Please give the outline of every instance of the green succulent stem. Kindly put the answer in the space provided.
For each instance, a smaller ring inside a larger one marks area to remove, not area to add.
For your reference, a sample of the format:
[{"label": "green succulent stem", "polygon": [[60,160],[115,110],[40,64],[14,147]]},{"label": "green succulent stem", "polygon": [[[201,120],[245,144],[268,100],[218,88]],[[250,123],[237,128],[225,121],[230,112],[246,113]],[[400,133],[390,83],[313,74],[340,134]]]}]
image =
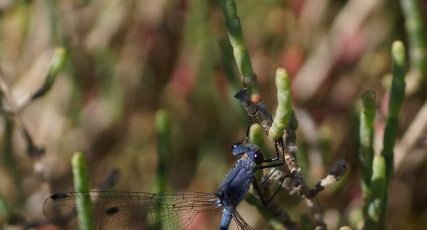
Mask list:
[{"label": "green succulent stem", "polygon": [[386,200],[384,199],[386,192],[387,187],[386,180],[386,163],[384,157],[381,155],[375,155],[373,160],[372,167],[371,190],[372,192],[368,198],[367,209],[367,215],[365,218],[365,224],[364,229],[382,229],[383,224],[381,220],[384,215],[384,210],[383,208],[386,204]]},{"label": "green succulent stem", "polygon": [[387,183],[389,182],[393,171],[394,149],[398,128],[399,113],[405,94],[405,74],[406,70],[405,47],[401,41],[395,41],[392,46],[392,52],[393,66],[392,73],[393,75],[388,107],[388,112],[386,124],[383,141],[383,149],[382,154],[384,157],[387,166],[386,171],[387,179]]},{"label": "green succulent stem", "polygon": [[[171,122],[169,113],[165,110],[162,109],[157,111],[155,115],[155,127],[157,143],[157,169],[155,181],[155,190],[161,193],[166,191],[167,187],[167,174],[168,168],[167,164],[168,160],[168,155],[171,151]],[[161,199],[157,199],[156,202],[156,218],[157,218],[155,226],[153,226],[153,229],[162,229],[164,223],[162,221],[161,217],[161,213],[164,212],[162,203],[163,201]]]},{"label": "green succulent stem", "polygon": [[371,91],[366,91],[362,96],[362,109],[360,115],[359,137],[360,145],[359,154],[359,158],[361,166],[362,178],[362,185],[363,195],[366,199],[369,195],[370,191],[370,185],[372,174],[372,163],[374,156],[373,140],[374,134],[374,122],[376,106],[376,102],[375,101],[376,97],[375,92]]},{"label": "green succulent stem", "polygon": [[44,95],[49,91],[53,84],[59,72],[63,70],[64,67],[67,60],[67,58],[66,51],[64,47],[59,47],[55,49],[51,64],[44,82],[40,89],[39,89],[32,95],[31,100],[34,100]]},{"label": "green succulent stem", "polygon": [[286,70],[283,68],[277,68],[276,74],[275,81],[276,79],[277,96],[278,104],[275,116],[271,127],[268,134],[269,138],[274,141],[279,139],[283,136],[285,128],[287,128],[292,113],[291,100],[290,80]]},{"label": "green succulent stem", "polygon": [[408,40],[409,52],[411,63],[410,69],[418,74],[425,83],[427,83],[425,78],[427,73],[427,42],[425,22],[423,21],[422,8],[419,0],[400,0],[400,3],[404,17],[406,30],[408,36]]},{"label": "green succulent stem", "polygon": [[52,39],[54,39],[52,40],[58,44],[61,44],[61,37],[59,33],[58,26],[58,5],[57,7],[58,2],[54,0],[45,0],[45,3],[47,7],[47,12],[49,23],[49,27]]},{"label": "green succulent stem", "polygon": [[[405,94],[405,78],[406,68],[405,47],[401,41],[395,41],[392,46],[392,61],[393,59],[392,80],[388,108],[388,113],[384,132],[382,156],[384,157],[386,175],[385,182],[385,186],[387,188],[392,176],[394,167],[394,149],[399,123],[399,113]],[[385,223],[388,195],[385,191],[381,200],[377,202],[381,207],[382,210],[379,221],[379,229],[385,228]],[[373,184],[371,190],[375,189]]]},{"label": "green succulent stem", "polygon": [[167,184],[167,167],[168,155],[171,151],[171,124],[170,117],[169,113],[165,110],[159,110],[155,115],[155,127],[157,139],[157,158],[158,156],[157,165],[157,170],[155,182],[156,191],[161,192],[165,192]]},{"label": "green succulent stem", "polygon": [[262,149],[264,145],[263,135],[264,135],[263,129],[261,125],[257,123],[253,124],[252,124],[249,129],[249,141]]},{"label": "green succulent stem", "polygon": [[244,87],[249,89],[249,93],[252,99],[255,96],[259,96],[256,80],[256,76],[253,70],[251,62],[249,53],[246,47],[244,40],[243,32],[239,17],[237,13],[237,9],[236,5],[235,0],[221,0],[221,3],[225,19],[225,23],[227,30],[230,42],[233,49],[233,52],[236,63],[241,75],[241,80]]},{"label": "green succulent stem", "polygon": [[[9,210],[5,199],[0,195],[0,223],[4,222],[4,220],[7,220],[9,216]],[[3,227],[1,223],[0,226],[1,227]]]},{"label": "green succulent stem", "polygon": [[88,192],[90,189],[89,174],[85,159],[83,154],[79,152],[75,152],[73,156],[71,162],[73,174],[74,182],[74,187],[75,191],[82,194],[82,199],[77,200],[77,207],[79,227],[80,230],[94,230],[94,225],[92,213],[91,200],[90,195]]}]

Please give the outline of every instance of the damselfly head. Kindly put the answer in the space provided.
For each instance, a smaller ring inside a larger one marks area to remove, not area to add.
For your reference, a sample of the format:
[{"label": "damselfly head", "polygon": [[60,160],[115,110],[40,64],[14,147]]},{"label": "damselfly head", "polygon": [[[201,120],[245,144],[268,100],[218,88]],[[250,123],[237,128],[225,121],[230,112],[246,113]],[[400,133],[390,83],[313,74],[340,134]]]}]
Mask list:
[{"label": "damselfly head", "polygon": [[262,154],[257,145],[239,142],[240,143],[237,143],[233,144],[232,149],[232,153],[234,156],[238,156],[244,154],[247,156],[244,156],[252,160],[255,164],[259,164],[263,162],[264,159]]},{"label": "damselfly head", "polygon": [[257,145],[253,144],[247,144],[245,150],[245,152],[249,159],[250,159],[256,164],[261,164],[264,160],[262,152],[259,149]]}]

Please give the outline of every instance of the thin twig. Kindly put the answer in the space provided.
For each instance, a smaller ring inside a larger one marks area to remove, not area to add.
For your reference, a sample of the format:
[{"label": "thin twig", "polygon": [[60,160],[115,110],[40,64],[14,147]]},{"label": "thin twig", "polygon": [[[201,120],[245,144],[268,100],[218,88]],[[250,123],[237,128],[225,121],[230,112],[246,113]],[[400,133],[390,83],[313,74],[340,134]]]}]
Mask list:
[{"label": "thin twig", "polygon": [[[318,182],[317,182],[313,188],[308,189],[309,193],[308,195],[302,195],[307,205],[311,209],[313,217],[316,222],[316,229],[322,229],[326,228],[325,224],[323,221],[323,216],[321,207],[317,200],[316,196],[327,187],[331,185],[342,178],[345,173],[346,169],[346,162],[341,159],[331,168],[326,176]],[[269,178],[277,182],[286,190],[292,195],[297,195],[292,184],[292,176],[287,175],[282,171],[278,169],[271,169],[271,173]]]},{"label": "thin twig", "polygon": [[[413,149],[425,130],[427,126],[427,102],[425,102],[422,108],[421,108],[403,136],[401,140],[397,145],[395,149],[395,155],[394,162],[395,172],[400,170],[403,165],[403,160],[406,154],[410,152]],[[422,161],[414,161],[414,163],[422,163]]]},{"label": "thin twig", "polygon": [[16,101],[4,76],[4,75],[2,70],[0,66],[0,89],[5,97],[5,102],[9,108],[5,110],[3,108],[3,113],[12,115],[15,124],[20,131],[23,136],[26,143],[27,149],[28,154],[32,157],[38,157],[44,154],[44,148],[36,146],[29,132],[24,123],[21,115],[20,110],[17,105]]}]

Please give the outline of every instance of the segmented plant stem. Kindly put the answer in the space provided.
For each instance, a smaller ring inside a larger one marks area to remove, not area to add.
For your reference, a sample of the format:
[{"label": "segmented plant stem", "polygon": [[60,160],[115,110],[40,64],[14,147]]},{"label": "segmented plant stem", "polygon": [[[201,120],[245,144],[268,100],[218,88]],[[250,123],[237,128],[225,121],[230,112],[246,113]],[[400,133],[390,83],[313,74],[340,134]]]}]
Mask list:
[{"label": "segmented plant stem", "polygon": [[257,123],[253,124],[252,124],[249,129],[249,141],[254,144],[257,145],[262,151],[264,144],[263,135],[263,133],[264,135],[262,126]]},{"label": "segmented plant stem", "polygon": [[241,75],[241,80],[245,88],[248,88],[251,96],[250,98],[259,97],[259,93],[257,87],[256,76],[253,70],[248,50],[247,49],[244,40],[243,32],[239,17],[237,13],[237,9],[236,5],[235,0],[221,0],[221,3],[225,19],[225,22],[230,42],[233,48],[233,52],[236,63]]},{"label": "segmented plant stem", "polygon": [[361,166],[362,182],[363,197],[366,198],[369,196],[370,190],[370,185],[372,174],[372,163],[374,155],[373,141],[374,131],[374,122],[376,106],[376,102],[375,101],[376,97],[375,92],[371,91],[366,91],[362,96],[362,109],[360,115],[359,138],[359,158]]},{"label": "segmented plant stem", "polygon": [[365,224],[364,229],[383,229],[384,224],[383,219],[385,210],[383,209],[386,205],[386,199],[383,198],[386,197],[386,190],[387,186],[386,179],[386,163],[384,157],[381,155],[375,155],[373,161],[372,166],[371,191],[369,198],[368,196],[367,210],[367,214],[365,217]]},{"label": "segmented plant stem", "polygon": [[31,100],[33,100],[40,97],[44,95],[49,91],[55,80],[58,74],[64,67],[67,60],[67,58],[66,51],[64,47],[59,47],[55,49],[52,59],[50,67],[44,82],[40,89],[39,89],[32,95]]},{"label": "segmented plant stem", "polygon": [[156,183],[155,188],[157,192],[165,192],[166,188],[167,174],[167,167],[168,155],[171,151],[170,144],[171,146],[171,125],[169,113],[165,110],[158,110],[155,116],[155,123],[157,142],[157,164]]},{"label": "segmented plant stem", "polygon": [[422,78],[419,80],[423,80],[426,84],[427,64],[427,38],[425,33],[426,29],[422,14],[422,8],[419,0],[400,0],[402,10],[405,20],[406,34],[408,35],[410,62],[410,67],[411,71],[416,72]]},{"label": "segmented plant stem", "polygon": [[275,81],[276,79],[277,96],[278,104],[273,122],[268,134],[269,138],[274,141],[279,139],[283,136],[285,128],[287,128],[291,114],[292,114],[291,99],[290,81],[287,72],[284,68],[277,68],[276,74]]},{"label": "segmented plant stem", "polygon": [[71,160],[72,170],[73,171],[74,187],[75,191],[81,193],[82,199],[78,199],[76,202],[78,215],[79,227],[80,230],[94,230],[94,225],[92,213],[91,200],[89,193],[87,193],[90,189],[89,175],[88,170],[85,159],[83,154],[79,152],[75,152]]},{"label": "segmented plant stem", "polygon": [[[392,72],[393,76],[388,107],[388,112],[386,124],[384,132],[382,156],[384,157],[385,163],[386,178],[385,179],[385,187],[388,187],[390,181],[393,173],[394,165],[394,149],[399,123],[399,113],[405,94],[405,78],[406,68],[405,47],[401,41],[395,41],[392,46],[392,53],[393,67]],[[381,202],[382,210],[379,222],[379,229],[385,228],[385,220],[386,216],[388,193],[384,192]],[[374,189],[372,185],[372,190]]]},{"label": "segmented plant stem", "polygon": [[386,124],[383,141],[383,149],[382,154],[385,160],[387,168],[386,170],[387,178],[387,182],[389,181],[392,175],[393,169],[393,151],[397,134],[398,128],[398,123],[399,113],[405,94],[405,74],[406,70],[405,47],[401,41],[395,41],[392,46],[392,51],[393,67],[392,71],[393,75],[389,101],[388,106],[388,112]]}]

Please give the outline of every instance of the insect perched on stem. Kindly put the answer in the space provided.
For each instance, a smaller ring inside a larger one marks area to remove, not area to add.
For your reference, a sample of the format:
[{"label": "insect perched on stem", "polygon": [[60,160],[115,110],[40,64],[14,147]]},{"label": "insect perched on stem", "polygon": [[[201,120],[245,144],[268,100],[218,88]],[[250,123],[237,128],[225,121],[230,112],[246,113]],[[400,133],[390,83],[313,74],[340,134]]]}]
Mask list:
[{"label": "insect perched on stem", "polygon": [[[198,213],[215,209],[223,208],[223,213],[219,229],[228,229],[231,219],[235,220],[239,229],[253,229],[243,218],[236,209],[247,193],[252,183],[259,193],[258,187],[254,178],[256,170],[260,169],[276,167],[283,164],[283,160],[276,162],[271,159],[265,160],[259,148],[253,144],[244,142],[233,145],[232,154],[241,157],[227,175],[221,184],[217,192],[213,193],[193,192],[159,193],[117,191],[98,191],[57,193],[50,196],[44,203],[44,212],[48,219],[53,223],[68,229],[77,229],[77,218],[78,214],[76,206],[79,205],[79,200],[88,195],[91,197],[92,207],[96,225],[95,229],[155,229],[161,227],[165,229],[176,229],[180,227],[184,228],[188,227]],[[271,199],[266,201],[260,196],[263,203],[268,203]]]}]

